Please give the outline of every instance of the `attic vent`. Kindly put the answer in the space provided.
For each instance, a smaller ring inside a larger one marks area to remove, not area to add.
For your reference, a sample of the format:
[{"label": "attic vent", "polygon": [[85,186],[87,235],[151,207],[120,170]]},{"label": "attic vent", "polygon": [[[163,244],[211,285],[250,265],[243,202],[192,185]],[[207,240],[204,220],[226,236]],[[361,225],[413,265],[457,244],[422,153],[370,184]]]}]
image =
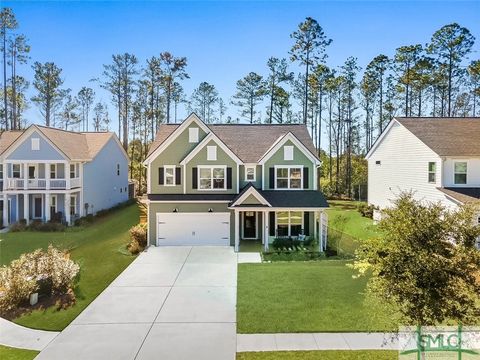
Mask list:
[{"label": "attic vent", "polygon": [[37,151],[40,150],[40,139],[38,138],[31,138],[31,148],[33,151]]},{"label": "attic vent", "polygon": [[377,160],[376,163],[376,165],[381,165],[381,161],[379,160]]}]

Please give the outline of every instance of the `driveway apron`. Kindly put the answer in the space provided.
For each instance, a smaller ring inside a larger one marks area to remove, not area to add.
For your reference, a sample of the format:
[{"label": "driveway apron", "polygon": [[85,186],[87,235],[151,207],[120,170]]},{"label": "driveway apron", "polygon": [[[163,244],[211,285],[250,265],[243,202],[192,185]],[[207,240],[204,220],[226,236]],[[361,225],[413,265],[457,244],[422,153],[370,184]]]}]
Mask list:
[{"label": "driveway apron", "polygon": [[61,333],[38,355],[37,359],[116,359],[123,360],[140,359],[185,360],[189,359],[204,360],[234,360],[236,349],[236,308],[237,256],[231,247],[152,247],[143,253]]}]

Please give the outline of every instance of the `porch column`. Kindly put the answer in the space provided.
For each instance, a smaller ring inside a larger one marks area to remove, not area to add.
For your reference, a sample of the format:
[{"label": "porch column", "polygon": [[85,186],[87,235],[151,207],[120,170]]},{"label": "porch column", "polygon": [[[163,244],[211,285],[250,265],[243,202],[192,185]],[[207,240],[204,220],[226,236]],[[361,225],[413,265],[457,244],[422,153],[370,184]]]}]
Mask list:
[{"label": "porch column", "polygon": [[24,193],[24,218],[26,222],[27,226],[28,225],[30,221],[29,212],[29,195],[28,193]]},{"label": "porch column", "polygon": [[28,188],[28,180],[29,176],[28,171],[28,165],[29,164],[25,163],[23,165],[23,171],[24,189],[27,190]]},{"label": "porch column", "polygon": [[79,212],[80,216],[84,216],[87,215],[83,212],[85,212],[84,200],[83,185],[83,163],[80,163],[79,166],[79,173],[78,177],[80,178],[80,184],[79,201],[78,199],[79,205]]},{"label": "porch column", "polygon": [[[313,234],[314,240],[317,240],[317,215],[318,215],[317,211],[313,211],[314,218],[312,219],[314,220],[313,223],[314,227],[313,230]],[[320,237],[319,239],[319,243],[321,241]]]},{"label": "porch column", "polygon": [[66,193],[65,192],[64,202],[64,206],[65,220],[68,225],[70,225],[71,216],[70,215],[70,195],[72,194]]},{"label": "porch column", "polygon": [[319,212],[318,216],[319,214],[319,251],[321,252],[325,250],[324,248],[322,232],[323,232],[323,218]]},{"label": "porch column", "polygon": [[239,250],[239,211],[235,209],[234,211],[235,217],[235,235],[234,233],[235,239],[235,252],[238,252]]},{"label": "porch column", "polygon": [[[45,217],[45,221],[47,222],[51,220],[50,215],[50,194],[46,192],[45,197],[44,211]],[[47,181],[48,183],[48,180]]]},{"label": "porch column", "polygon": [[268,252],[269,248],[269,215],[268,217],[269,212],[267,211],[262,211],[264,223],[263,221],[264,227],[264,236],[263,234],[264,240],[264,251],[267,252]]},{"label": "porch column", "polygon": [[9,225],[8,220],[8,198],[7,194],[3,194],[3,226],[7,226]]},{"label": "porch column", "polygon": [[46,190],[50,190],[50,170],[51,164],[49,163],[45,163],[45,172],[46,186]]}]

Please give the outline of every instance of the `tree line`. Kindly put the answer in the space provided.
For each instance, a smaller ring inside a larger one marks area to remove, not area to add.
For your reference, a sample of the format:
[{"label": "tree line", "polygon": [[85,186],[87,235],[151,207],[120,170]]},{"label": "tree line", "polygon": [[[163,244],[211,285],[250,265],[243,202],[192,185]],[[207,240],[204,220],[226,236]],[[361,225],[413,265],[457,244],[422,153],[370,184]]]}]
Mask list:
[{"label": "tree line", "polygon": [[[178,122],[177,112],[180,106],[199,115],[206,123],[236,123],[241,121],[270,124],[302,123],[307,125],[319,154],[323,161],[321,187],[327,193],[352,197],[355,187],[366,183],[366,167],[363,157],[394,116],[476,116],[480,95],[480,60],[469,60],[475,39],[468,29],[455,23],[445,25],[433,34],[427,44],[400,45],[392,55],[380,54],[375,56],[363,70],[354,56],[349,57],[339,66],[328,65],[327,51],[332,41],[315,19],[308,17],[290,34],[292,46],[285,58],[267,58],[264,75],[251,71],[236,82],[236,92],[230,99],[225,100],[213,84],[203,80],[188,97],[182,85],[183,80],[189,79],[187,58],[165,51],[142,62],[132,53],[116,54],[91,81],[106,90],[115,109],[118,126],[115,130],[132,159],[130,177],[137,179],[142,187],[145,183],[145,172],[141,165],[160,125]],[[96,100],[95,90],[88,86],[82,86],[77,93],[65,87],[62,69],[53,62],[33,62],[34,77],[32,83],[17,73],[18,69],[30,61],[28,39],[18,32],[19,25],[11,8],[2,8],[0,15],[0,30],[3,65],[2,107],[0,115],[0,129],[20,129],[29,125],[24,115],[29,103],[37,106],[45,125],[69,130],[98,131],[108,130],[113,122],[106,103]],[[238,108],[238,117],[226,116],[228,105]],[[29,99],[25,93],[31,84],[36,95]],[[293,63],[300,73],[289,70]],[[327,143],[322,145],[322,138],[327,138]]]}]

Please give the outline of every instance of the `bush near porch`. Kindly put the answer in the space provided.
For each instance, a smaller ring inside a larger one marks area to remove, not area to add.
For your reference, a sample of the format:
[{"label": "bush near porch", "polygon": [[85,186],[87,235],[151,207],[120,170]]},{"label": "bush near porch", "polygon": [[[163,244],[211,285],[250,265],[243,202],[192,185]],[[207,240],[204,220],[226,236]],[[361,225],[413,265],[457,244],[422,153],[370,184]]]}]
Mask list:
[{"label": "bush near porch", "polygon": [[129,229],[139,221],[139,213],[138,206],[134,204],[112,212],[98,219],[90,226],[83,228],[67,228],[65,232],[58,232],[50,233],[29,231],[25,232],[0,234],[0,265],[6,265],[26,252],[30,252],[38,248],[46,249],[50,243],[61,249],[69,250],[73,260],[81,265],[79,282],[75,289],[76,301],[75,305],[64,310],[57,310],[55,306],[31,312],[14,320],[18,324],[29,327],[48,330],[62,330],[124,270],[134,259],[125,249],[129,241]]},{"label": "bush near porch", "polygon": [[315,332],[334,332],[381,331],[394,330],[395,326],[390,319],[382,317],[381,312],[376,309],[369,308],[364,301],[364,293],[367,279],[353,279],[354,271],[346,266],[350,262],[339,260],[325,260],[314,262],[285,262],[254,264],[239,264],[238,269],[237,312],[237,330],[241,333]]}]

